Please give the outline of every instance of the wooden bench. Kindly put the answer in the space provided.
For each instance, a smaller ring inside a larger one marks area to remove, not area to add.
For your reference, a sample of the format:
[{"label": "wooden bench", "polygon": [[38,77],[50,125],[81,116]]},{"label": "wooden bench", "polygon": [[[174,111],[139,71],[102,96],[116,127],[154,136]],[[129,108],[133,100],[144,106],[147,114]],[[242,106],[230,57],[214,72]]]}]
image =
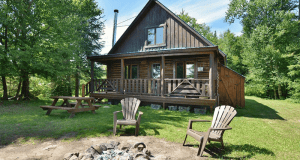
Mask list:
[{"label": "wooden bench", "polygon": [[[76,102],[71,102],[69,103],[73,108],[76,104]],[[90,106],[88,104],[84,103],[85,104],[81,103],[82,108],[84,106]],[[100,105],[96,105],[92,104],[94,107],[99,108],[102,106]]]},{"label": "wooden bench", "polygon": [[66,107],[52,106],[40,106],[40,108],[41,108],[45,109],[43,108],[48,109],[55,109],[68,110],[74,110],[75,108],[70,107]]}]

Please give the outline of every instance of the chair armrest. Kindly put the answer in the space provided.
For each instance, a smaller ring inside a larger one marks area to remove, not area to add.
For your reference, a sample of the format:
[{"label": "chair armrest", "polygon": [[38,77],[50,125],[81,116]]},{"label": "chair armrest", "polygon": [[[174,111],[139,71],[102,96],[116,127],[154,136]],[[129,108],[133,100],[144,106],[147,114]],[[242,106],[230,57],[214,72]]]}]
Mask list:
[{"label": "chair armrest", "polygon": [[121,111],[117,111],[113,112],[114,116],[114,123],[118,122],[117,121],[117,113],[122,112],[122,109]]},{"label": "chair armrest", "polygon": [[192,123],[195,122],[212,122],[208,120],[201,120],[197,119],[199,120],[189,120],[189,122],[188,129],[192,129]]},{"label": "chair armrest", "polygon": [[141,117],[143,114],[143,112],[139,111],[139,114],[137,119],[137,123],[140,124]]},{"label": "chair armrest", "polygon": [[114,115],[120,112],[122,112],[122,109],[121,111],[117,111],[113,112]]},{"label": "chair armrest", "polygon": [[231,130],[233,128],[229,126],[224,127],[226,128],[210,128],[210,130]]}]

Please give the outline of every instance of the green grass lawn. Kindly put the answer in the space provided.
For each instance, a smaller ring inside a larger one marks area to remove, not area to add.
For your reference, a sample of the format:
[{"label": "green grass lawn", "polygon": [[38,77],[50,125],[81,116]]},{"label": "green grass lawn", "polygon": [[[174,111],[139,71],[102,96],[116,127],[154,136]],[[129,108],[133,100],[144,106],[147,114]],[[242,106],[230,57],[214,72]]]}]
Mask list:
[{"label": "green grass lawn", "polygon": [[[243,109],[237,109],[238,113],[230,125],[233,129],[225,132],[224,136],[225,150],[220,152],[219,148],[221,145],[217,142],[213,142],[206,147],[212,151],[217,150],[216,154],[207,154],[207,156],[215,158],[221,158],[238,159],[242,158],[251,159],[300,159],[300,104],[296,104],[281,100],[267,100],[255,97],[246,97],[246,107]],[[49,116],[45,115],[46,111],[42,110],[39,105],[50,105],[52,100],[48,100],[41,100],[17,102],[16,101],[4,102],[0,102],[0,144],[5,145],[13,143],[34,143],[37,141],[54,138],[56,139],[65,135],[74,136],[70,139],[78,139],[84,137],[96,137],[112,135],[113,121],[113,112],[121,109],[121,105],[110,105],[110,108],[99,108],[94,115],[91,112],[77,113],[74,118],[69,119],[69,113],[61,110],[54,110]],[[182,143],[184,139],[189,119],[201,119],[212,120],[212,114],[202,115],[198,115],[191,113],[163,110],[153,110],[149,107],[140,107],[139,110],[143,112],[140,129],[140,136],[153,136],[175,142]],[[210,123],[193,123],[193,129],[205,131],[209,128]],[[119,131],[117,135],[124,134],[134,134],[134,126],[126,126],[124,131]],[[189,137],[186,141],[190,144],[198,145],[198,142]],[[120,113],[118,118],[122,118]]]}]

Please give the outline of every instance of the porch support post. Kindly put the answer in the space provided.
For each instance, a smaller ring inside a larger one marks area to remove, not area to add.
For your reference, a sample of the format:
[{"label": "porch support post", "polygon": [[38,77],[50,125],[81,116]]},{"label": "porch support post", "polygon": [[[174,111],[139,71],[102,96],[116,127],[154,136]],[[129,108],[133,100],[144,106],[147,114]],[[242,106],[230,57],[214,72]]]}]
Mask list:
[{"label": "porch support post", "polygon": [[194,72],[194,78],[197,79],[198,79],[198,60],[196,57],[195,61]]},{"label": "porch support post", "polygon": [[120,92],[123,93],[124,93],[124,75],[125,77],[124,73],[125,64],[124,66],[124,60],[122,57],[121,62],[121,73],[120,88]]},{"label": "porch support post", "polygon": [[164,97],[164,84],[165,70],[164,72],[165,68],[164,70],[165,66],[165,58],[166,57],[162,56],[161,63],[161,73],[160,77],[161,81],[161,96]]},{"label": "porch support post", "polygon": [[94,61],[91,61],[91,79],[90,92],[93,93],[94,91]]},{"label": "porch support post", "polygon": [[214,99],[213,90],[213,77],[214,79],[213,73],[214,69],[213,71],[214,65],[214,53],[212,53],[211,55],[210,53],[209,62],[209,93],[210,99]]}]

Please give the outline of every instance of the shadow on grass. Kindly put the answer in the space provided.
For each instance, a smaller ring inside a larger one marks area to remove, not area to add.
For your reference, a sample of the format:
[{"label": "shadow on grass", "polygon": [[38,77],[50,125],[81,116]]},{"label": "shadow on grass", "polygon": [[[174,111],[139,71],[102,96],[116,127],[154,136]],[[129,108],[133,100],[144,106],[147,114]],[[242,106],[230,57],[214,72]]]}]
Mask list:
[{"label": "shadow on grass", "polygon": [[242,109],[237,109],[237,117],[247,117],[256,118],[271,119],[286,120],[277,114],[279,113],[275,110],[266,105],[260,103],[254,100],[250,99],[246,99],[246,107]]},{"label": "shadow on grass", "polygon": [[[256,155],[258,154],[267,155],[273,156],[275,159],[275,154],[271,151],[265,148],[259,147],[255,147],[257,146],[247,144],[241,145],[235,145],[229,144],[231,145],[225,145],[225,149],[222,149],[220,144],[216,143],[212,143],[214,144],[207,144],[204,150],[207,154],[209,154],[212,158],[231,159],[248,159],[252,158]],[[232,153],[233,152],[243,152],[243,156],[233,157],[235,156],[226,156]],[[199,145],[185,145],[183,146],[190,147],[194,147],[196,146],[198,150]],[[204,153],[203,157],[207,157]],[[197,154],[196,151],[195,154]]]}]

